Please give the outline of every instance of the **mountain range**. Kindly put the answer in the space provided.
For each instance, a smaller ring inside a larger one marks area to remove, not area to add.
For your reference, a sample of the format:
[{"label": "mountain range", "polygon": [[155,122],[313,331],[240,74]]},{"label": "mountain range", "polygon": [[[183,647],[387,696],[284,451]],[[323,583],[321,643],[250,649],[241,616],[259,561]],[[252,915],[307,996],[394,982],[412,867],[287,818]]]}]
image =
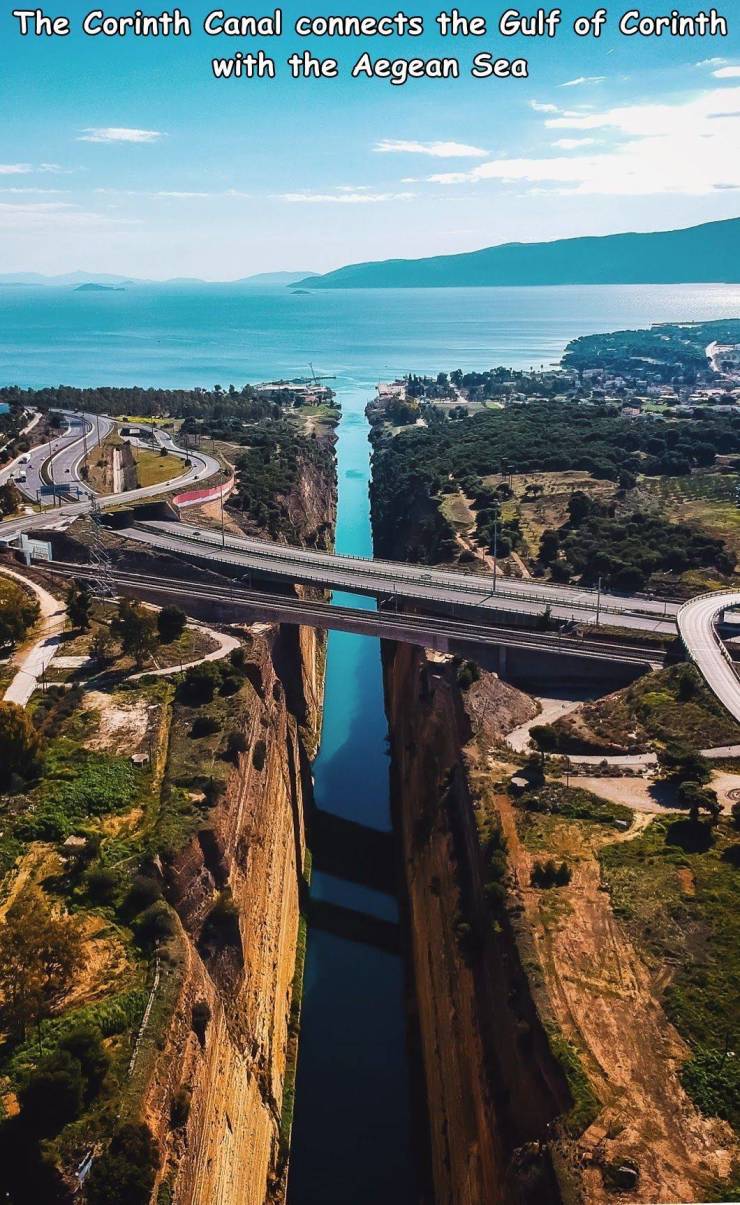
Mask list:
[{"label": "mountain range", "polygon": [[546,242],[508,243],[466,253],[415,259],[400,259],[353,264],[302,282],[313,289],[364,288],[427,288],[450,287],[681,283],[703,282],[740,283],[740,217],[672,231],[573,238]]},{"label": "mountain range", "polygon": [[289,286],[299,282],[304,283],[313,279],[313,274],[305,271],[292,271],[264,272],[227,282],[210,282],[197,278],[180,277],[162,281],[155,281],[95,272],[74,271],[70,273],[55,275],[47,275],[31,272],[21,272],[0,274],[0,285],[19,287],[26,286],[67,287],[79,288],[81,286],[92,285],[115,288],[123,286],[142,286],[154,284],[176,286],[201,285],[212,283],[226,283],[250,287],[271,286]]},{"label": "mountain range", "polygon": [[158,285],[178,286],[224,284],[248,287],[307,287],[311,290],[353,288],[414,288],[629,284],[740,283],[740,217],[677,230],[581,237],[550,241],[505,243],[463,253],[414,259],[397,259],[351,264],[321,275],[297,271],[264,272],[226,282],[210,282],[195,278],[177,278],[164,281],[145,280],[110,274],[78,271],[55,276],[23,272],[0,275],[0,286],[50,286],[79,288],[80,284],[115,287]]}]

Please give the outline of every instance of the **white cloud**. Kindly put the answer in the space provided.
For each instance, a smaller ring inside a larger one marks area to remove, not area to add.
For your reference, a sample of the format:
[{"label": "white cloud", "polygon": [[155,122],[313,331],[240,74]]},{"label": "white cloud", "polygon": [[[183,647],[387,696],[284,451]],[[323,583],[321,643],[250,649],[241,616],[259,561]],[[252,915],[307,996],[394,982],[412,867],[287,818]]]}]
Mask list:
[{"label": "white cloud", "polygon": [[123,189],[99,187],[92,190],[97,194],[113,196],[145,197],[151,199],[210,199],[235,198],[240,199],[249,198],[251,194],[234,189],[230,189],[216,192],[183,190],[169,190],[163,189],[157,190]]},{"label": "white cloud", "polygon": [[542,103],[532,99],[529,103],[530,108],[534,111],[540,113],[556,113],[559,111],[556,105],[548,103]]},{"label": "white cloud", "polygon": [[593,85],[605,82],[606,77],[602,76],[583,77],[583,76],[565,82],[558,87],[565,88],[577,87],[585,85]]},{"label": "white cloud", "polygon": [[139,224],[134,220],[123,219],[95,212],[86,212],[69,203],[63,202],[0,202],[0,230],[13,232],[17,235],[30,234],[47,238],[53,238],[61,233],[76,231],[87,233],[100,229],[108,230]]},{"label": "white cloud", "polygon": [[566,150],[576,149],[585,146],[594,145],[596,140],[589,138],[562,138],[552,143],[555,147]]},{"label": "white cloud", "polygon": [[77,140],[85,142],[98,143],[152,143],[158,141],[164,134],[159,131],[120,127],[94,127],[83,130]]},{"label": "white cloud", "polygon": [[740,65],[733,66],[726,66],[714,71],[713,76],[718,79],[733,79],[740,78]]},{"label": "white cloud", "polygon": [[290,203],[307,204],[373,204],[396,201],[405,201],[413,198],[415,194],[410,192],[392,193],[345,192],[323,194],[306,192],[278,194],[277,199]]},{"label": "white cloud", "polygon": [[395,153],[418,154],[439,158],[485,158],[489,152],[479,147],[451,141],[434,141],[426,142],[384,139],[373,147],[374,152],[385,153]]},{"label": "white cloud", "polygon": [[740,87],[708,90],[691,99],[672,103],[635,104],[592,113],[553,117],[545,121],[546,128],[584,131],[609,130],[623,137],[612,148],[592,154],[493,160],[477,165],[469,172],[436,175],[429,178],[433,183],[456,184],[488,180],[557,186],[566,192],[587,195],[635,196],[668,194],[705,196],[719,189],[740,187],[740,159],[735,152],[740,138]]},{"label": "white cloud", "polygon": [[726,64],[728,60],[720,57],[712,57],[700,61],[694,64],[695,67],[699,69],[709,67],[717,67]]},{"label": "white cloud", "polygon": [[37,188],[39,187],[0,187],[0,193],[4,194],[27,195],[65,195],[68,190]]},{"label": "white cloud", "polygon": [[28,164],[0,164],[0,175],[6,175],[27,174],[33,171],[32,165]]}]

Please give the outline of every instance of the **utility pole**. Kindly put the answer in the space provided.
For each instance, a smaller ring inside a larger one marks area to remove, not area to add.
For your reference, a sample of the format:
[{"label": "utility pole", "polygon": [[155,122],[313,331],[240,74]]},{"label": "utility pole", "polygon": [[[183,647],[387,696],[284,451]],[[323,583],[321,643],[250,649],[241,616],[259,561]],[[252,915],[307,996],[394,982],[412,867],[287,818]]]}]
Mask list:
[{"label": "utility pole", "polygon": [[602,588],[602,580],[601,576],[598,578],[597,595],[596,625],[599,626],[600,620],[601,592]]},{"label": "utility pole", "polygon": [[494,532],[493,555],[494,560],[493,577],[493,593],[496,594],[497,584],[497,559],[498,537],[498,510],[496,510],[494,520]]},{"label": "utility pole", "polygon": [[220,491],[221,521],[221,525],[222,547],[225,547],[225,537],[224,514],[224,483],[222,483]]}]

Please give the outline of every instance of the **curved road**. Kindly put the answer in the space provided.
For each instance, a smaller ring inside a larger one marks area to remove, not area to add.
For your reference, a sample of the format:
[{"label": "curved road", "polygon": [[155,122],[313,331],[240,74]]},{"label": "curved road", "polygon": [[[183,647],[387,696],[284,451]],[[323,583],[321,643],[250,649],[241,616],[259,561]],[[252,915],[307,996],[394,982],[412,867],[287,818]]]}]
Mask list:
[{"label": "curved road", "polygon": [[[101,442],[115,425],[112,419],[101,416],[87,415],[88,429],[85,435],[80,433],[80,416],[69,413],[64,415],[77,421],[66,433],[52,442],[52,455],[53,475],[56,483],[73,481],[85,499],[62,505],[44,512],[15,518],[0,524],[0,541],[13,539],[24,530],[63,525],[89,511],[94,492],[79,477],[79,468],[85,453],[98,444],[98,429]],[[207,453],[180,447],[169,434],[158,433],[154,445],[164,447],[169,454],[192,461],[178,477],[163,482],[116,494],[97,496],[101,509],[107,509],[129,502],[142,501],[201,483],[216,475],[221,469],[220,461]],[[34,499],[42,484],[41,471],[49,456],[49,445],[45,444],[31,452],[31,462],[26,465],[28,480],[21,488]]]},{"label": "curved road", "polygon": [[721,591],[698,597],[685,604],[678,613],[678,626],[686,651],[715,695],[736,721],[740,722],[740,679],[728,654],[716,631],[716,621],[721,612],[730,607],[740,607],[740,593],[736,591]]}]

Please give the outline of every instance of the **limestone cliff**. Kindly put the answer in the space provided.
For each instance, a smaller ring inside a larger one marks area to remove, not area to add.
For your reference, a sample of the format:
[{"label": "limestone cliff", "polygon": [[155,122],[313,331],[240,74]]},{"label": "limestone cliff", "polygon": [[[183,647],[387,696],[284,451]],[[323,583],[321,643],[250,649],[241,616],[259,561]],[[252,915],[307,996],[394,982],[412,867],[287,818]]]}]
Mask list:
[{"label": "limestone cliff", "polygon": [[[254,701],[242,719],[246,747],[228,780],[226,793],[210,814],[210,824],[196,833],[165,870],[166,893],[181,919],[184,971],[177,1003],[147,1095],[144,1108],[164,1150],[159,1199],[183,1205],[258,1205],[281,1196],[280,1128],[305,860],[304,817],[312,785],[301,730],[318,731],[320,638],[309,630],[294,639],[277,629],[265,629],[253,642],[248,669]],[[303,701],[299,716],[289,706],[296,695]]]},{"label": "limestone cliff", "polygon": [[531,701],[489,674],[473,691],[487,691],[489,699],[466,699],[453,660],[404,645],[384,646],[386,696],[391,738],[391,788],[408,892],[409,935],[429,1120],[436,1205],[553,1204],[560,1198],[544,1144],[550,1122],[568,1103],[567,1089],[536,1017],[504,908],[492,912],[480,835],[487,822],[486,805],[474,773],[480,714],[509,715],[510,727],[530,715]]}]

